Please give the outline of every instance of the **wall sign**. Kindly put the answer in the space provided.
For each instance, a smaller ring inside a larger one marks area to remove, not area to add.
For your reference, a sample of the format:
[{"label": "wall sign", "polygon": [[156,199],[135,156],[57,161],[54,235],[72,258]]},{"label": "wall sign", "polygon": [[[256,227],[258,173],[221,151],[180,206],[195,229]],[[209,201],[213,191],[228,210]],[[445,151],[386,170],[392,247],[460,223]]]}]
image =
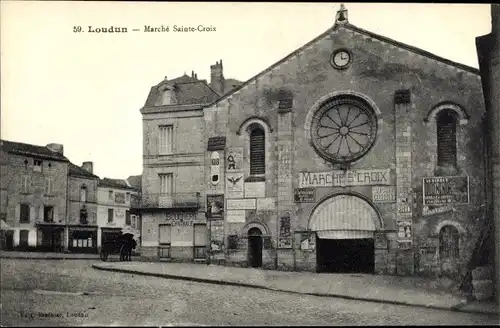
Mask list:
[{"label": "wall sign", "polygon": [[221,219],[223,218],[224,208],[224,197],[223,193],[218,195],[207,195],[207,217],[213,219]]},{"label": "wall sign", "polygon": [[225,183],[226,187],[226,197],[229,198],[243,198],[244,190],[244,184],[243,173],[226,173],[225,179],[226,179]]},{"label": "wall sign", "polygon": [[349,170],[345,171],[341,170],[336,170],[328,172],[299,172],[299,188],[312,187],[324,187],[347,186],[376,185],[390,185],[392,181],[391,180],[390,169],[376,169],[372,170]]},{"label": "wall sign", "polygon": [[212,256],[216,257],[221,254],[223,255],[224,247],[224,227],[223,220],[215,220],[210,222],[210,247]]},{"label": "wall sign", "polygon": [[242,170],[243,154],[243,148],[241,147],[234,147],[232,148],[228,148],[228,149],[226,153],[226,171],[229,172],[241,172]]},{"label": "wall sign", "polygon": [[373,202],[378,203],[386,203],[395,202],[396,200],[396,195],[395,188],[392,186],[375,186],[373,187],[372,188],[372,198]]},{"label": "wall sign", "polygon": [[257,210],[274,210],[276,206],[276,202],[275,198],[270,197],[268,198],[259,198],[256,200],[256,204]]},{"label": "wall sign", "polygon": [[229,223],[245,223],[246,221],[246,211],[244,210],[228,210],[227,213],[226,217],[226,221]]},{"label": "wall sign", "polygon": [[290,225],[290,214],[286,214],[281,217],[280,216],[279,227],[278,248],[291,248],[292,246],[292,237]]},{"label": "wall sign", "polygon": [[266,194],[265,189],[265,182],[248,182],[244,184],[244,192],[245,198],[260,198],[265,197]]},{"label": "wall sign", "polygon": [[219,182],[220,178],[220,157],[218,152],[216,151],[215,151],[211,153],[211,183],[216,186]]},{"label": "wall sign", "polygon": [[252,209],[256,209],[256,199],[228,199],[227,202],[227,209],[230,210],[235,210]]},{"label": "wall sign", "polygon": [[412,241],[412,225],[411,221],[399,221],[397,222],[398,232],[398,242],[403,243],[411,243]]},{"label": "wall sign", "polygon": [[297,188],[295,189],[294,190],[294,201],[297,203],[312,203],[316,202],[316,198],[315,189],[313,188]]},{"label": "wall sign", "polygon": [[431,177],[423,178],[423,199],[424,205],[439,205],[462,204],[469,204],[469,176],[454,176],[452,177]]}]

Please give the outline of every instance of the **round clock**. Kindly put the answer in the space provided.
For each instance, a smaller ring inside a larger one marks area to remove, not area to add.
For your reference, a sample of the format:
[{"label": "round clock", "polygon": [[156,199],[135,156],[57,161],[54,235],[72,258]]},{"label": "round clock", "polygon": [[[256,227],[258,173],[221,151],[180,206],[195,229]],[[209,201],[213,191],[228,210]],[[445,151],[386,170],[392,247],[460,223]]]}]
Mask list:
[{"label": "round clock", "polygon": [[344,49],[337,51],[333,53],[332,58],[332,63],[335,68],[341,69],[345,68],[351,63],[352,57],[350,52]]}]

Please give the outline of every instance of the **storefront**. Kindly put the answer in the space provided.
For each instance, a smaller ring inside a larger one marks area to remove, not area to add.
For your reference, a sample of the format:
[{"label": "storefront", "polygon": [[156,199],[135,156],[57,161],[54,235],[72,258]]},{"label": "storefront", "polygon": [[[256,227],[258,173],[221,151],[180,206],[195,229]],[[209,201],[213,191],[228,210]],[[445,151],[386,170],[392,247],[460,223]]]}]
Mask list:
[{"label": "storefront", "polygon": [[79,253],[97,253],[97,240],[98,226],[69,226],[68,229],[69,243],[68,248],[70,252]]},{"label": "storefront", "polygon": [[65,226],[58,224],[49,224],[37,223],[37,249],[41,251],[48,252],[62,252],[64,249],[64,232]]}]

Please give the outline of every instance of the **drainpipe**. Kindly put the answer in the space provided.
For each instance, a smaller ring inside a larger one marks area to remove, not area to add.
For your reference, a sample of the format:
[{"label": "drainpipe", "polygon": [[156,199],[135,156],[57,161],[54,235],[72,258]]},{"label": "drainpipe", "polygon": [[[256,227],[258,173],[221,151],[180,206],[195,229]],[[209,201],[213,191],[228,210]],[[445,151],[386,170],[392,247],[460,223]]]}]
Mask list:
[{"label": "drainpipe", "polygon": [[66,195],[66,207],[64,225],[64,242],[63,240],[64,246],[64,252],[68,252],[69,250],[69,229],[68,225],[69,207],[70,203],[69,192],[69,164],[68,162],[67,169],[67,174]]}]

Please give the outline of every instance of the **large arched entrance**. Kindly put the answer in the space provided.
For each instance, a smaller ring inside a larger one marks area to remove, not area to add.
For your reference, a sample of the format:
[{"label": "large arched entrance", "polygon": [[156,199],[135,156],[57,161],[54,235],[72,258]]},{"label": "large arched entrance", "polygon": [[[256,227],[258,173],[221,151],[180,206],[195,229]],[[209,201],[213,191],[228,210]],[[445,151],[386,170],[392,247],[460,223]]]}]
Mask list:
[{"label": "large arched entrance", "polygon": [[350,273],[354,272],[363,273],[374,273],[375,266],[374,231],[381,226],[380,217],[374,208],[365,200],[358,196],[342,194],[331,197],[320,203],[314,210],[309,221],[309,230],[316,233],[316,249],[317,271],[322,272]]}]

